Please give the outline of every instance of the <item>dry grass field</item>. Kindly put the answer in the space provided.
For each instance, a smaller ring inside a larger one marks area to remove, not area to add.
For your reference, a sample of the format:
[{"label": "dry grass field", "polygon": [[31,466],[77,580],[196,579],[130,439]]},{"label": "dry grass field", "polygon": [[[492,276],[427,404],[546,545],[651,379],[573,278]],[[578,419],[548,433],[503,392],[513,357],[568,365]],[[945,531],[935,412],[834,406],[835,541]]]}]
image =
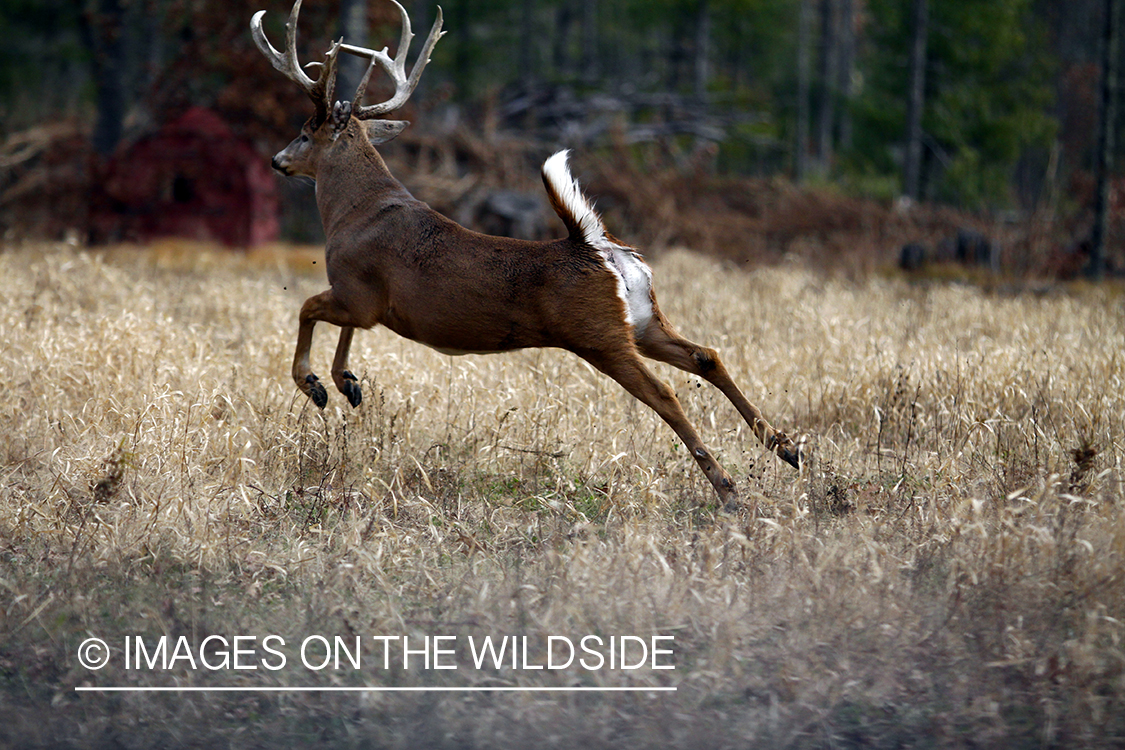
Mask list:
[{"label": "dry grass field", "polygon": [[[1116,287],[1065,287],[1034,294],[878,276],[853,281],[824,277],[794,264],[744,273],[688,253],[667,253],[654,261],[661,306],[686,336],[719,348],[736,379],[777,427],[806,436],[816,458],[798,474],[765,453],[719,392],[687,375],[656,364],[741,490],[747,509],[725,514],[683,447],[653,414],[574,357],[554,350],[451,359],[381,329],[357,334],[351,362],[366,395],[354,412],[335,389],[322,413],[299,394],[288,376],[300,302],[324,286],[315,253],[281,251],[244,257],[175,243],[97,253],[46,245],[0,247],[0,747],[654,748],[959,747],[987,748],[1120,747],[1125,741],[1125,296]],[[543,669],[547,636],[671,637],[661,667]],[[83,692],[75,687],[644,687],[633,692]],[[454,637],[456,670],[403,666],[372,636]],[[469,638],[527,636],[529,661],[475,669],[466,647]],[[362,664],[303,665],[297,646],[312,635],[362,645]],[[161,635],[186,649],[171,664],[125,668],[125,638],[147,639],[149,657]],[[187,652],[219,661],[236,636],[248,637],[241,669],[193,666]],[[110,644],[110,663],[97,671],[79,663],[79,645],[92,636]],[[314,368],[328,375],[336,330],[322,325],[314,344]],[[285,664],[264,649],[270,634],[284,640]]]}]

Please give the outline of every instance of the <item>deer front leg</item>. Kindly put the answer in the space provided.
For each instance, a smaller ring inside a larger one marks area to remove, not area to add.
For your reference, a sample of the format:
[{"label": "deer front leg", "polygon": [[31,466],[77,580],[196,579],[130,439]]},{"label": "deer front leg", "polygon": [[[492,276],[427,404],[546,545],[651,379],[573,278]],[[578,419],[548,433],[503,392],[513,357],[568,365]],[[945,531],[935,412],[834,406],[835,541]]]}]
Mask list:
[{"label": "deer front leg", "polygon": [[[299,389],[309,397],[319,409],[327,405],[327,392],[311,368],[309,360],[314,328],[319,320],[343,327],[333,369],[333,377],[336,384],[354,406],[359,403],[360,393],[354,377],[344,369],[354,325],[346,309],[334,296],[332,289],[306,299],[300,312],[297,344],[293,362],[292,375]],[[354,390],[351,394],[345,388],[347,384],[353,385]]]},{"label": "deer front leg", "polygon": [[356,376],[347,369],[347,361],[351,343],[355,328],[348,326],[341,329],[340,335],[332,367],[332,375],[335,385],[345,396],[353,408],[359,406],[362,400],[362,393]]}]

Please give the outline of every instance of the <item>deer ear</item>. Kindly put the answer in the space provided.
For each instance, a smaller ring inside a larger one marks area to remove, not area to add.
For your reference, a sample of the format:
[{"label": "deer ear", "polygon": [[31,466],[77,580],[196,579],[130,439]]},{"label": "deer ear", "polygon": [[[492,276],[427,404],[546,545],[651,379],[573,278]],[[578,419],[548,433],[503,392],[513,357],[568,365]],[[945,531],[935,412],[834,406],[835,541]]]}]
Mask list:
[{"label": "deer ear", "polygon": [[391,140],[400,134],[410,123],[406,121],[377,119],[363,121],[367,131],[368,138],[373,145],[378,145]]}]

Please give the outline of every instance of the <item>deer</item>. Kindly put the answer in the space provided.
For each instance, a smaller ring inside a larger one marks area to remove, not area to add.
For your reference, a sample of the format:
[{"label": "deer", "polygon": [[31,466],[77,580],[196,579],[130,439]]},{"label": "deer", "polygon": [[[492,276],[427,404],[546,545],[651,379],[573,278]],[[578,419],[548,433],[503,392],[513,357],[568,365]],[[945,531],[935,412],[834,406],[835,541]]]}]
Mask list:
[{"label": "deer", "polygon": [[[295,0],[286,24],[285,52],[274,49],[262,28],[263,9],[251,17],[253,41],[275,69],[297,84],[311,98],[315,111],[292,142],[272,158],[272,166],[283,175],[311,177],[324,230],[328,289],[307,299],[301,307],[292,375],[297,387],[321,410],[327,405],[328,392],[310,367],[310,351],[315,326],[321,321],[341,328],[331,369],[332,382],[354,409],[362,403],[361,386],[347,364],[354,331],[381,325],[406,338],[451,355],[507,352],[529,348],[559,348],[573,353],[609,377],[662,418],[685,445],[726,509],[739,509],[738,490],[686,416],[674,390],[650,371],[643,358],[664,362],[711,383],[727,397],[761,443],[783,461],[800,470],[802,447],[771,425],[735,384],[715,349],[701,346],[679,335],[661,311],[653,290],[652,273],[639,251],[612,236],[568,169],[569,150],[559,151],[545,160],[541,171],[548,199],[568,232],[566,238],[538,241],[484,235],[461,226],[414,197],[390,172],[377,147],[400,134],[410,123],[382,117],[402,107],[413,93],[443,31],[441,8],[409,74],[405,66],[413,35],[407,10],[393,0],[401,15],[401,35],[395,55],[335,40],[321,61],[300,68],[296,55],[296,32],[302,0]],[[368,65],[350,102],[334,98],[339,53],[367,58]],[[361,104],[370,79],[377,66],[389,76],[395,90],[382,103]]]}]

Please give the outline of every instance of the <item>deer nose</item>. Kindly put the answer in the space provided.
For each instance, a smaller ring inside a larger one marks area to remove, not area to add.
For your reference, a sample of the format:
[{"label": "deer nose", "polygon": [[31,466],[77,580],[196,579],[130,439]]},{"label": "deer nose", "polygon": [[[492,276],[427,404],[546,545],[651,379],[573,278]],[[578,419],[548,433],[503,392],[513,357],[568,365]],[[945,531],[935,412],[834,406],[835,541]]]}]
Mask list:
[{"label": "deer nose", "polygon": [[284,169],[276,154],[271,161],[272,166],[275,170],[284,172]]}]

